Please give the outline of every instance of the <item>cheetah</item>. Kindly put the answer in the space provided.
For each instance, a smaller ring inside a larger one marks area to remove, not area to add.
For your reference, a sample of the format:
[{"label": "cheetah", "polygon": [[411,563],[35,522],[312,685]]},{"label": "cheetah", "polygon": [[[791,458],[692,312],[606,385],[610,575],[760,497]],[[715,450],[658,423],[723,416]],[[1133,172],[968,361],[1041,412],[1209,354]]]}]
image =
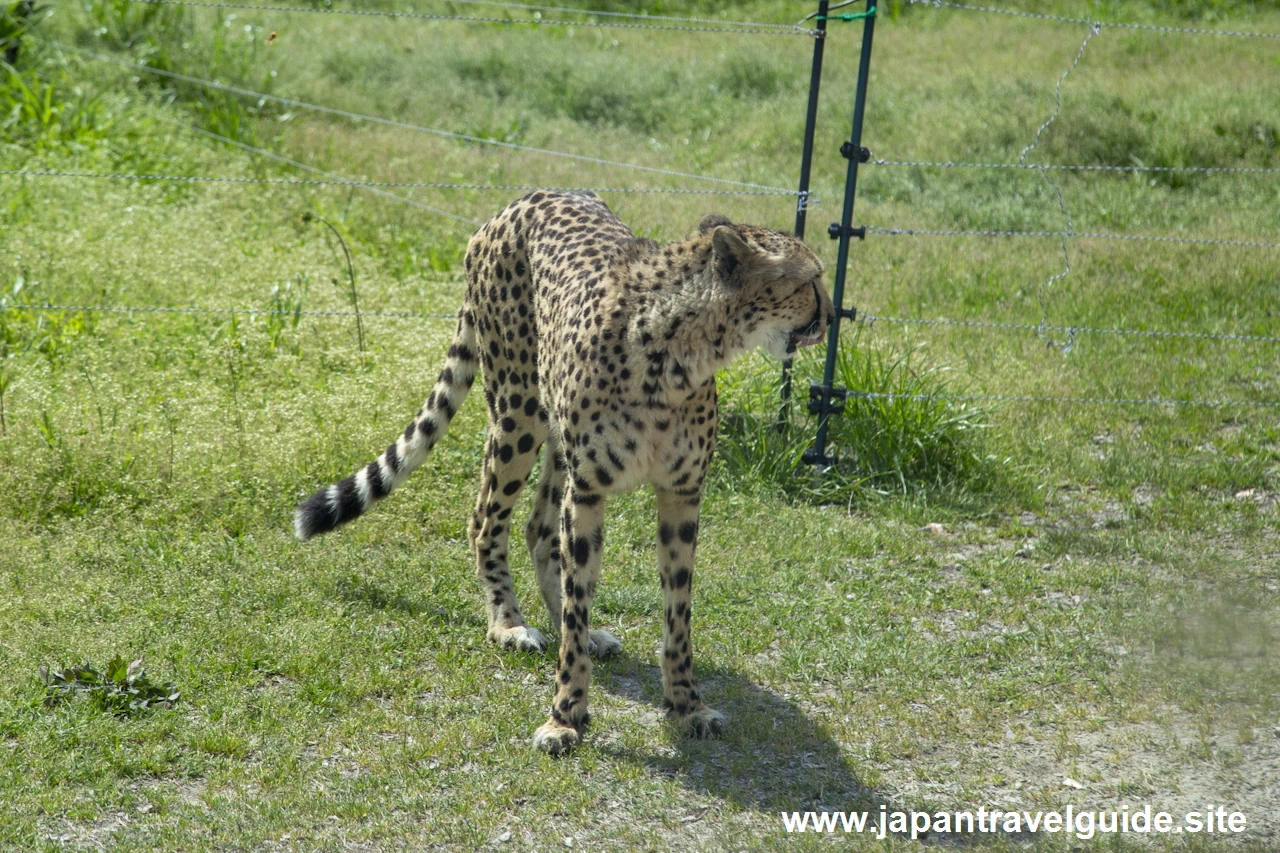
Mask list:
[{"label": "cheetah", "polygon": [[479,494],[468,535],[487,609],[489,640],[506,647],[543,653],[549,641],[521,615],[508,569],[510,514],[543,445],[542,468],[525,534],[542,597],[560,641],[551,718],[534,733],[534,746],[555,755],[578,745],[587,727],[591,657],[616,653],[622,645],[608,632],[590,627],[590,610],[601,569],[606,498],[648,483],[656,491],[657,553],[664,617],[662,664],[665,709],[686,734],[699,738],[723,732],[726,718],[703,703],[691,668],[691,589],[701,496],[718,429],[715,372],[740,355],[760,347],[782,360],[820,341],[835,312],[823,282],[824,266],[803,242],[782,232],[732,223],[720,214],[707,215],[688,239],[663,246],[636,237],[595,194],[535,192],[512,203],[474,232],[465,251],[466,293],[444,366],[423,407],[387,451],[352,476],[318,491],[296,508],[295,533],[303,541],[347,523],[406,480],[445,432],[481,368],[488,420]]}]

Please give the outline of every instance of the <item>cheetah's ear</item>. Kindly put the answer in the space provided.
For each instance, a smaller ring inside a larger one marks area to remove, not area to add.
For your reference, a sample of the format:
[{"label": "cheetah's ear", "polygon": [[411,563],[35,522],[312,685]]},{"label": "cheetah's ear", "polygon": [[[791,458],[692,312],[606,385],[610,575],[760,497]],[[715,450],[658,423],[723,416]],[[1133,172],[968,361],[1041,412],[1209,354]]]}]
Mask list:
[{"label": "cheetah's ear", "polygon": [[735,273],[742,265],[750,262],[757,253],[732,226],[720,225],[715,228],[712,235],[713,256],[715,269],[720,278],[727,283],[733,278]]},{"label": "cheetah's ear", "polygon": [[732,224],[728,217],[718,213],[713,213],[705,215],[700,221],[698,228],[698,233],[705,233],[719,226],[727,226]]}]

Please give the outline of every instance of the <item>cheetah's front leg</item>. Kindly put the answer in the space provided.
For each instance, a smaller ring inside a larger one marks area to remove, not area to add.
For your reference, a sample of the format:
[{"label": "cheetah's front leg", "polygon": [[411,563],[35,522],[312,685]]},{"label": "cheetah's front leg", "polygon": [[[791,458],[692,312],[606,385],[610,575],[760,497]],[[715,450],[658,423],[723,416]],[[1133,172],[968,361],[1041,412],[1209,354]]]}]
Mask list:
[{"label": "cheetah's front leg", "polygon": [[562,589],[561,636],[556,686],[549,720],[534,733],[534,746],[553,755],[569,750],[579,743],[589,722],[588,693],[591,675],[589,624],[589,612],[600,570],[603,545],[604,498],[601,494],[582,491],[573,477],[566,490],[562,504],[560,541]]},{"label": "cheetah's front leg", "polygon": [[656,494],[659,523],[659,567],[664,603],[664,628],[662,665],[664,688],[664,705],[686,733],[698,738],[721,734],[725,725],[724,715],[703,705],[692,668],[691,627],[691,588],[697,537],[700,499],[698,495],[688,496],[658,489]]}]

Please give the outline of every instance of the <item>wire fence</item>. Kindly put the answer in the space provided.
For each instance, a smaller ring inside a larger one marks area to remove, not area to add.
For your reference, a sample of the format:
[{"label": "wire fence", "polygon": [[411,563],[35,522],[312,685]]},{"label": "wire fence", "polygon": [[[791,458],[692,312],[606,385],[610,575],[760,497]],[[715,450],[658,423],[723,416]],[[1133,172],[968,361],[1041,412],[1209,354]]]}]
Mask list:
[{"label": "wire fence", "polygon": [[337,174],[262,148],[196,126],[174,121],[175,125],[184,129],[241,149],[253,154],[280,162],[292,167],[323,176],[327,179],[338,183],[351,185],[375,195],[395,200],[401,203],[477,227],[482,224],[477,220],[400,195],[374,185],[362,182],[356,182]]},{"label": "wire fence", "polygon": [[859,312],[857,319],[869,327],[878,323],[985,329],[1012,331],[1046,331],[1067,333],[1072,337],[1085,334],[1160,339],[1177,339],[1280,344],[1280,336],[1232,333],[1167,331],[1079,326],[1052,326],[980,320],[953,320],[942,318],[912,318]]},{"label": "wire fence", "polygon": [[[1184,407],[1197,408],[1280,408],[1280,401],[1149,397],[1105,397],[1083,396],[913,394],[849,391],[842,395],[848,398],[878,400],[942,401],[965,404],[974,403],[994,404],[1017,403]],[[55,304],[54,303],[7,305],[9,310],[70,313],[83,312],[118,314],[216,316],[238,315],[252,317],[265,316],[456,320],[456,313],[334,310],[286,310],[247,308]],[[1183,337],[1280,342],[1280,338],[1263,336],[1145,332],[1137,330],[1093,329],[1080,328],[1071,331],[1110,334],[1145,335],[1160,337]],[[1034,329],[1038,327],[1010,324],[925,320],[867,315],[859,318],[866,323],[882,322],[913,323],[1022,329]]]},{"label": "wire fence", "polygon": [[[976,328],[1030,328],[1042,339],[1066,353],[1075,348],[1075,327],[1051,326],[1045,295],[1051,286],[1065,279],[1072,271],[1069,239],[1087,239],[1265,248],[1280,248],[1280,244],[1262,241],[1077,232],[1061,186],[1050,175],[1051,171],[1129,172],[1279,174],[1280,169],[1267,167],[1162,167],[1103,165],[1040,164],[1027,162],[1028,155],[1038,146],[1045,131],[1058,120],[1062,109],[1062,84],[1079,65],[1091,40],[1106,27],[1146,29],[1207,35],[1260,36],[1264,34],[1122,24],[1031,13],[931,0],[908,0],[913,4],[1011,15],[1087,25],[1088,30],[1072,62],[1055,83],[1053,112],[1039,127],[1032,142],[1023,148],[1016,163],[989,163],[902,161],[868,158],[869,162],[882,166],[952,168],[1012,169],[1038,172],[1051,191],[1066,224],[1066,231],[1036,231],[890,228],[867,226],[866,232],[890,236],[1036,237],[1060,239],[1064,268],[1042,281],[1036,291],[1042,319],[1039,324],[994,324],[982,322],[971,324]],[[1057,341],[1047,335],[1052,329],[1069,332],[1065,341]]]},{"label": "wire fence", "polygon": [[1126,165],[1048,164],[933,161],[902,161],[876,158],[869,161],[872,165],[892,167],[939,168],[954,169],[986,169],[1001,170],[1107,172],[1134,173],[1189,173],[1212,174],[1280,174],[1280,167],[1167,166],[1149,166],[1140,164]]},{"label": "wire fence", "polygon": [[42,304],[15,304],[6,306],[9,310],[71,313],[80,312],[134,314],[173,314],[198,316],[207,315],[289,316],[414,319],[457,319],[457,313],[402,312],[379,310],[370,311],[340,310],[290,310],[222,307],[184,307],[117,305]]},{"label": "wire fence", "polygon": [[[659,16],[500,2],[493,0],[452,0],[457,2],[531,12],[535,17],[520,19],[382,10],[365,10],[324,7],[305,7],[223,2],[203,2],[199,0],[125,0],[138,4],[255,11],[281,13],[314,13],[378,18],[501,24],[524,24],[537,26],[594,27],[599,28],[653,30],[750,35],[815,35],[815,31],[793,25],[739,21],[718,21],[714,19]],[[540,16],[542,11],[635,20],[659,20],[681,24],[628,23],[616,21],[596,21],[545,19]]]},{"label": "wire fence", "polygon": [[[1028,155],[1039,146],[1043,134],[1061,116],[1063,83],[1079,66],[1092,39],[1106,27],[1129,28],[1223,36],[1262,36],[1266,34],[1132,25],[973,6],[936,0],[908,0],[913,4],[1002,14],[1087,25],[1088,30],[1072,62],[1055,82],[1053,111],[1038,128],[1032,141],[1022,149],[1016,163],[972,163],[897,161],[868,157],[868,161],[878,165],[948,168],[1013,169],[1038,172],[1051,191],[1066,224],[1065,231],[1042,231],[890,228],[867,226],[865,232],[886,236],[1013,237],[1053,238],[1061,241],[1063,269],[1042,281],[1035,292],[1042,318],[1038,324],[1008,324],[979,321],[960,323],[922,320],[917,322],[933,325],[965,325],[972,328],[1028,329],[1066,354],[1074,348],[1076,336],[1083,329],[1050,325],[1046,293],[1050,287],[1066,278],[1072,271],[1069,241],[1075,239],[1105,240],[1232,247],[1280,248],[1280,244],[1268,241],[1083,232],[1077,232],[1061,186],[1050,175],[1054,171],[1274,174],[1280,169],[1268,167],[1162,167],[1103,165],[1040,164],[1027,162]],[[1150,337],[1203,337],[1202,333],[1169,333]],[[1049,336],[1052,331],[1067,332],[1067,338],[1061,342]],[[1094,333],[1127,334],[1126,329]]]},{"label": "wire fence", "polygon": [[[334,178],[324,179],[263,178],[239,176],[179,175],[152,173],[104,173],[51,170],[14,170],[0,170],[0,175],[21,177],[74,178],[131,181],[146,181],[311,186],[340,186],[374,188],[428,189],[470,191],[537,191],[583,193],[660,194],[721,196],[763,196],[774,197],[778,193],[737,190],[615,187],[480,184],[472,183],[442,183],[399,181],[378,181]],[[816,199],[809,197],[807,203],[811,207],[816,205]],[[257,153],[272,154],[267,149],[255,149]],[[226,142],[236,142],[229,137],[217,135]],[[307,165],[293,160],[292,164],[301,167]]]},{"label": "wire fence", "polygon": [[[1280,344],[1280,335],[1177,331],[1050,325],[1045,290],[1071,273],[1070,240],[1102,240],[1271,249],[1280,248],[1279,241],[1077,231],[1061,190],[1049,172],[1169,173],[1263,175],[1280,173],[1280,168],[1261,166],[1150,166],[1143,164],[1037,164],[1026,160],[1061,113],[1063,83],[1080,63],[1092,38],[1109,28],[1233,37],[1280,38],[1280,34],[1228,31],[1099,21],[929,0],[907,0],[912,5],[1014,16],[1089,26],[1072,63],[1056,81],[1053,110],[1015,162],[984,162],[901,160],[868,157],[868,162],[881,167],[1038,171],[1056,197],[1066,230],[939,229],[865,226],[865,234],[902,236],[1046,238],[1061,240],[1065,269],[1042,282],[1037,292],[1042,315],[1040,324],[921,317],[917,318],[860,313],[857,319],[867,327],[885,323],[998,331],[1032,332],[1068,353],[1079,335],[1105,335],[1129,338]],[[155,67],[139,62],[55,42],[58,48],[141,72],[246,98],[463,142],[715,185],[711,187],[552,187],[537,185],[363,180],[334,173],[245,142],[190,125],[182,127],[254,154],[318,176],[314,178],[257,177],[229,175],[104,172],[49,169],[0,169],[8,177],[243,185],[330,186],[360,189],[472,225],[480,222],[390,190],[481,191],[551,190],[577,192],[729,196],[796,197],[799,209],[816,206],[817,198],[791,189],[513,143],[312,103]],[[130,3],[280,13],[314,13],[384,18],[631,28],[761,35],[822,35],[799,25],[642,14],[483,0],[450,0],[456,3],[521,11],[536,16],[530,19],[494,18],[427,13],[176,0],[125,0]],[[21,310],[152,315],[218,315],[338,317],[438,320],[456,317],[450,313],[338,310],[280,310],[256,308],[47,304],[10,306]],[[1024,403],[1194,407],[1280,407],[1280,401],[1122,397],[862,393],[850,390],[844,396],[869,399],[943,400],[954,403]],[[592,21],[542,19],[542,12],[609,19]],[[1049,334],[1064,334],[1066,341],[1053,340]]]},{"label": "wire fence", "polygon": [[1230,31],[1149,24],[1114,22],[1030,12],[965,4],[943,0],[907,0],[909,5],[937,9],[949,9],[993,14],[1095,27],[1212,36],[1272,39],[1280,39],[1280,33],[1273,33],[1238,31]]},{"label": "wire fence", "polygon": [[846,398],[926,401],[940,400],[959,403],[1007,403],[1011,402],[1028,403],[1143,406],[1191,407],[1214,408],[1241,407],[1252,408],[1280,408],[1280,401],[1245,400],[1181,399],[1155,397],[1135,398],[1074,396],[998,395],[905,394],[892,393],[847,391]]},{"label": "wire fence", "polygon": [[589,163],[602,166],[699,181],[793,197],[798,194],[795,190],[750,182],[709,176],[525,145],[415,124],[302,101],[165,70],[54,41],[61,48],[98,60],[211,89],[306,110],[455,140]]},{"label": "wire fence", "polygon": [[[1052,111],[1039,125],[1032,140],[1021,150],[1015,163],[956,162],[877,158],[860,142],[875,11],[873,0],[867,0],[867,12],[838,17],[863,22],[863,37],[851,136],[840,151],[850,162],[845,186],[844,223],[833,224],[828,233],[841,240],[835,297],[838,316],[856,317],[858,312],[845,310],[840,297],[847,241],[855,236],[1037,237],[1059,239],[1062,253],[1062,269],[1041,281],[1035,293],[1041,316],[1037,324],[934,318],[886,317],[863,313],[860,319],[870,329],[876,321],[990,331],[1029,331],[1064,354],[1072,352],[1079,334],[1115,335],[1150,340],[1166,339],[1269,343],[1280,343],[1280,336],[1201,332],[1171,332],[1050,325],[1046,292],[1072,273],[1071,240],[1088,239],[1230,247],[1280,248],[1280,244],[1265,240],[1082,232],[1077,229],[1062,188],[1052,174],[1071,171],[1140,173],[1145,172],[1264,175],[1280,172],[1272,167],[1150,166],[1143,164],[1042,164],[1029,161],[1029,155],[1038,148],[1045,133],[1062,114],[1064,81],[1079,67],[1092,40],[1108,27],[1206,35],[1277,38],[1270,34],[1128,24],[1036,14],[933,0],[908,0],[937,9],[946,8],[1006,14],[1085,25],[1087,30],[1069,65],[1055,80]],[[1038,172],[1050,192],[1065,223],[1064,230],[1023,231],[1011,229],[891,228],[866,225],[853,229],[849,220],[855,197],[858,164],[868,162],[884,167],[1015,169]],[[838,320],[830,332],[823,381],[811,384],[809,411],[820,418],[815,443],[804,453],[804,461],[822,468],[832,463],[825,450],[828,417],[842,413],[845,407],[833,405],[834,399],[945,401],[951,403],[1022,403],[1195,406],[1217,408],[1237,406],[1270,409],[1280,408],[1280,400],[1170,399],[1159,397],[1118,397],[872,393],[834,387],[835,348],[839,347]],[[788,397],[789,373],[783,369],[784,402]],[[822,6],[817,19],[831,19],[828,6]],[[1051,336],[1065,332],[1063,341]]]},{"label": "wire fence", "polygon": [[877,226],[866,226],[868,234],[887,236],[933,236],[978,237],[1043,238],[1065,238],[1083,240],[1101,240],[1219,246],[1263,248],[1268,249],[1280,248],[1280,243],[1266,241],[1123,234],[1099,232],[1055,231],[1027,231],[983,229],[888,228]]}]

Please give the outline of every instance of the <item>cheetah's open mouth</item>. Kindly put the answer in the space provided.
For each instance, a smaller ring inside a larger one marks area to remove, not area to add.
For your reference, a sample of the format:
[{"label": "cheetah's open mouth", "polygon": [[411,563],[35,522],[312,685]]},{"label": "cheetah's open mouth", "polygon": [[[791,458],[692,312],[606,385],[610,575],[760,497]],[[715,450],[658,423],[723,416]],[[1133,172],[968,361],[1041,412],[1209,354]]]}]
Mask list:
[{"label": "cheetah's open mouth", "polygon": [[794,353],[797,349],[814,345],[822,341],[825,333],[822,326],[821,305],[817,297],[817,289],[815,284],[815,309],[812,319],[804,326],[793,331],[788,339],[787,353]]}]

